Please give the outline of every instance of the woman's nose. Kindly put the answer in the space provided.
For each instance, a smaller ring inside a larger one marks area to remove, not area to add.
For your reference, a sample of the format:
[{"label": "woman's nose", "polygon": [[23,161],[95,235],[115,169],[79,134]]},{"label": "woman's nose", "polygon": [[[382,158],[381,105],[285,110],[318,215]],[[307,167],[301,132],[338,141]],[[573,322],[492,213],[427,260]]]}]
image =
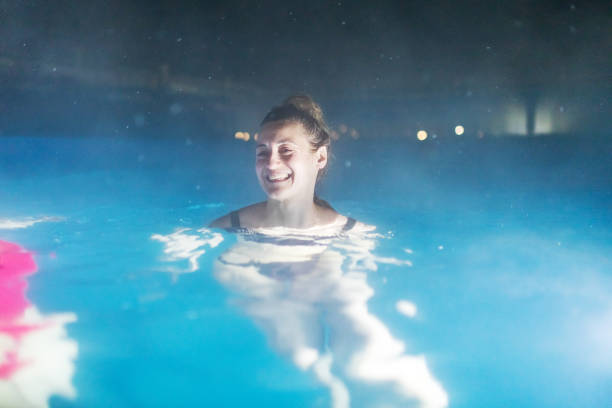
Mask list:
[{"label": "woman's nose", "polygon": [[277,153],[273,152],[272,152],[269,157],[268,162],[268,167],[272,168],[278,166],[281,162],[280,157]]}]

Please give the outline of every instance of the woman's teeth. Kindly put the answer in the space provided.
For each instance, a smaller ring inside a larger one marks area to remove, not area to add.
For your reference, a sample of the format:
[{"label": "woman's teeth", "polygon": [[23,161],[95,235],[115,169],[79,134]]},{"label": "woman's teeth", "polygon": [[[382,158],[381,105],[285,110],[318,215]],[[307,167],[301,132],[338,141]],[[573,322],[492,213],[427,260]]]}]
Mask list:
[{"label": "woman's teeth", "polygon": [[271,182],[279,182],[288,180],[291,176],[291,174],[286,174],[288,175],[271,176],[267,176],[267,180]]}]

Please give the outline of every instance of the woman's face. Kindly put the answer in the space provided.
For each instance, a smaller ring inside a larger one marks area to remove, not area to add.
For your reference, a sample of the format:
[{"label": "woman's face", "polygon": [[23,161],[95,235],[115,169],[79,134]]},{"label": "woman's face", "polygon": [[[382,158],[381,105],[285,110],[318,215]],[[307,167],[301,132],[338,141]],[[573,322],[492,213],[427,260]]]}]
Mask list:
[{"label": "woman's face", "polygon": [[324,168],[327,162],[327,150],[324,146],[313,152],[309,137],[301,123],[278,123],[272,122],[263,126],[257,140],[256,155],[256,171],[259,183],[270,199],[282,201],[294,198],[301,198],[307,200],[312,200],[318,173],[320,169]]}]

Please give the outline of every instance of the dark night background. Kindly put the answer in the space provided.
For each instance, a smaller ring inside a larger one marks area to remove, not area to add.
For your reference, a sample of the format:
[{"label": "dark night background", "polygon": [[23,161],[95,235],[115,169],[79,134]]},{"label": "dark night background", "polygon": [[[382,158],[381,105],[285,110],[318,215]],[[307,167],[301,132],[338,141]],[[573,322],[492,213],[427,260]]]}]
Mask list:
[{"label": "dark night background", "polygon": [[0,132],[6,135],[48,133],[71,135],[143,134],[149,137],[174,134],[191,135],[254,129],[268,108],[293,92],[309,92],[324,106],[333,124],[347,123],[365,136],[399,135],[413,137],[421,127],[441,135],[457,123],[466,124],[466,136],[558,134],[609,135],[612,55],[612,12],[609,2],[533,1],[359,1],[308,2],[210,1],[4,1],[0,2]]}]

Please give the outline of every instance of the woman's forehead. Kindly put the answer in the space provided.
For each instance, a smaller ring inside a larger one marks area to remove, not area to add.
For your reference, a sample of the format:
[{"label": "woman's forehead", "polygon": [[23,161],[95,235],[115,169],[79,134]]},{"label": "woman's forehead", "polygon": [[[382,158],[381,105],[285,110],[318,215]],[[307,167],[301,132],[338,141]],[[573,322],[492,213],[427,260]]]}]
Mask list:
[{"label": "woman's forehead", "polygon": [[263,126],[259,135],[258,140],[259,143],[279,143],[282,141],[290,141],[297,144],[308,144],[308,136],[303,126],[299,123],[294,122],[286,123],[278,123],[272,122]]}]

